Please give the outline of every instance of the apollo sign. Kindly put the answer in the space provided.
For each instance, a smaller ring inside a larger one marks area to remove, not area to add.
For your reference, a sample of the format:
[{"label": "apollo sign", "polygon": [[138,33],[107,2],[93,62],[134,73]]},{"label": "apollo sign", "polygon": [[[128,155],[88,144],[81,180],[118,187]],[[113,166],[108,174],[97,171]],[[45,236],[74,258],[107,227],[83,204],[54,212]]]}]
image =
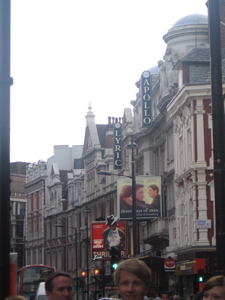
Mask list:
[{"label": "apollo sign", "polygon": [[142,127],[151,127],[152,125],[152,115],[151,110],[152,112],[151,90],[151,75],[149,71],[144,71],[141,76],[141,89],[142,115]]}]

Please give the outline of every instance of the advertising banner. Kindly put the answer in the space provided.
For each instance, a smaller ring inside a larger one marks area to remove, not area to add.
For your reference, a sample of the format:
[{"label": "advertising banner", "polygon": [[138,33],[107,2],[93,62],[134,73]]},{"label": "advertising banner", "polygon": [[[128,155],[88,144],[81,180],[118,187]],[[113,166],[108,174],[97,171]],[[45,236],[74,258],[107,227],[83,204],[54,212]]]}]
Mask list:
[{"label": "advertising banner", "polygon": [[115,246],[120,247],[121,251],[121,257],[125,257],[126,255],[126,231],[125,222],[117,222],[112,225],[108,226],[107,227],[106,222],[94,222],[92,223],[91,232],[92,237],[91,239],[92,255],[92,259],[110,259],[110,246]]},{"label": "advertising banner", "polygon": [[[136,184],[135,188],[136,196],[136,216],[137,220],[148,220],[146,219],[161,217],[162,215],[161,187],[161,176],[136,176]],[[132,220],[133,211],[132,188],[132,182],[131,178],[124,177],[120,177],[117,182],[117,197],[118,217],[122,220]]]}]

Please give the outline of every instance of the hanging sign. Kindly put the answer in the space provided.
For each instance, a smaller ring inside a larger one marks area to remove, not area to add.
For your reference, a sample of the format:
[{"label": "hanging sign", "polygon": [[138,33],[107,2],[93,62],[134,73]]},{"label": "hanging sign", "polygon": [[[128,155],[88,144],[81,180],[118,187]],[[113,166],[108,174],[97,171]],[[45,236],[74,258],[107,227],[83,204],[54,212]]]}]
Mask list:
[{"label": "hanging sign", "polygon": [[122,169],[122,124],[118,122],[117,121],[114,125],[114,146],[113,150],[114,160],[114,169]]},{"label": "hanging sign", "polygon": [[144,71],[141,76],[141,88],[142,106],[142,127],[151,127],[152,125],[152,116],[151,109],[152,111],[151,88],[151,75],[149,71]]}]

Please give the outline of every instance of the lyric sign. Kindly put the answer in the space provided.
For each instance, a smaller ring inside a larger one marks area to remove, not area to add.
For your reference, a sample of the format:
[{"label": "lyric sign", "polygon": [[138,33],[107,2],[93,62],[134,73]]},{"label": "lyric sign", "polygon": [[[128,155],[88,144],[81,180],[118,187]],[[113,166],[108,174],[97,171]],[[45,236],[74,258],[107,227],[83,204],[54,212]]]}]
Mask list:
[{"label": "lyric sign", "polygon": [[114,149],[113,153],[114,157],[114,169],[122,169],[122,149],[121,151],[122,145],[122,124],[118,122],[114,124]]}]

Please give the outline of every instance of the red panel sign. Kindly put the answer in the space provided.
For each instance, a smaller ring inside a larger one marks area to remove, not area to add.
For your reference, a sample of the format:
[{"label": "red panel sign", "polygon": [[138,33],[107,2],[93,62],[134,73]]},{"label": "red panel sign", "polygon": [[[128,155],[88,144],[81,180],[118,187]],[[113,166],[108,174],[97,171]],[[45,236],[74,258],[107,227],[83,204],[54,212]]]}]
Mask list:
[{"label": "red panel sign", "polygon": [[113,226],[107,226],[105,222],[95,222],[93,223],[92,224],[92,237],[91,241],[92,251],[92,259],[109,259],[110,257],[110,250],[111,246],[120,247],[121,251],[121,257],[126,257],[126,231],[125,222],[118,222]]}]

